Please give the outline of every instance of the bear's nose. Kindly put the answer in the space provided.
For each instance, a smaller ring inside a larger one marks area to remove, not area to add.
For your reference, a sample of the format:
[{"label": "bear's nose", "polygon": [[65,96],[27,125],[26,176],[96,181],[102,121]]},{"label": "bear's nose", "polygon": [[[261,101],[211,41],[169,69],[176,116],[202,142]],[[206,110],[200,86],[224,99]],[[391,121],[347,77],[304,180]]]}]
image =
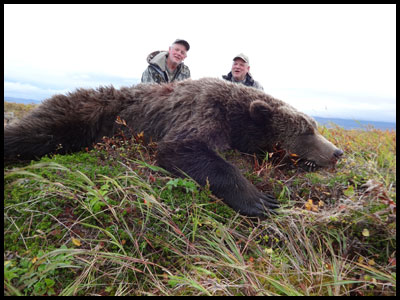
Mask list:
[{"label": "bear's nose", "polygon": [[338,159],[342,156],[344,152],[342,150],[338,149],[334,151],[334,156]]}]

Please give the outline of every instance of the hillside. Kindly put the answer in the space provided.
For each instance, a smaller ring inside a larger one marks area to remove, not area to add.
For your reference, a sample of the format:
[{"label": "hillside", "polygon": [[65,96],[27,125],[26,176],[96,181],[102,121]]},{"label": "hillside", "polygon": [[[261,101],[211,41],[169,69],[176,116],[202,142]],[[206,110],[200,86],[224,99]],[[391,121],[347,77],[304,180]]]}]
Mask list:
[{"label": "hillside", "polygon": [[155,166],[156,144],[144,146],[140,134],[129,141],[123,137],[105,139],[93,149],[70,155],[57,155],[34,162],[10,166],[5,169],[4,236],[4,295],[192,295],[368,295],[383,296],[396,295],[396,132],[375,130],[363,131],[320,127],[321,133],[345,151],[345,155],[334,171],[328,170],[306,173],[290,168],[279,167],[279,153],[270,153],[260,162],[253,157],[232,151],[222,154],[239,168],[261,191],[272,188],[282,207],[278,213],[265,220],[251,219],[238,215],[211,194],[207,188],[201,188],[190,179],[177,179]]},{"label": "hillside", "polygon": [[390,122],[373,121],[357,120],[348,119],[334,118],[328,118],[318,117],[314,116],[314,119],[320,124],[331,128],[332,127],[339,126],[345,129],[362,129],[367,130],[372,128],[382,130],[396,130],[396,123]]},{"label": "hillside", "polygon": [[4,105],[4,112],[13,112],[14,117],[16,118],[20,118],[28,112],[30,111],[38,105],[36,104],[22,104],[22,103],[6,102],[5,100]]}]

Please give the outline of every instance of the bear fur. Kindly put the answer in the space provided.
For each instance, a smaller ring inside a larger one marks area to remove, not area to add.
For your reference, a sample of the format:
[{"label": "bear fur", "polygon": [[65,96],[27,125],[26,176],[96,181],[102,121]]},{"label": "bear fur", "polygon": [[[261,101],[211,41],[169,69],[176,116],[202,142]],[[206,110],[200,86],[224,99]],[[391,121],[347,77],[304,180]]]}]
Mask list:
[{"label": "bear fur", "polygon": [[272,152],[274,146],[278,144],[289,153],[296,154],[298,166],[311,170],[321,167],[332,167],[343,153],[318,133],[316,122],[310,117],[298,111],[286,103],[256,89],[213,78],[198,79],[166,84],[139,84],[135,86],[118,89],[112,87],[100,87],[96,89],[79,89],[66,95],[56,95],[45,101],[37,108],[18,122],[6,126],[4,130],[4,161],[35,159],[50,153],[68,153],[78,151],[100,141],[105,136],[111,136],[123,128],[114,121],[119,115],[135,133],[144,132],[144,137],[158,143],[157,164],[177,175],[187,174],[203,186],[209,183],[211,191],[237,212],[249,216],[261,216],[278,206],[277,200],[271,195],[264,194],[243,177],[238,168],[223,159],[217,152],[233,149],[246,153],[259,153]]}]

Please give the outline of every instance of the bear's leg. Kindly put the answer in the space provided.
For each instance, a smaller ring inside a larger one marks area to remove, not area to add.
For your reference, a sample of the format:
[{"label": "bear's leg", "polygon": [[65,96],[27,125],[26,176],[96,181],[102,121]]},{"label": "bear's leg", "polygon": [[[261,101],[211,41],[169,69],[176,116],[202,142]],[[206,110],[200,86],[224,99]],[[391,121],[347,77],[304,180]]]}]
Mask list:
[{"label": "bear's leg", "polygon": [[271,209],[279,208],[277,200],[271,196],[262,193],[244,177],[243,177],[238,168],[226,161],[204,143],[194,140],[190,141],[174,142],[164,142],[159,144],[159,149],[157,157],[158,164],[162,167],[180,176],[186,174],[204,186],[208,182],[211,190],[215,196],[223,199],[223,201],[236,211],[244,215],[251,216],[262,216]]}]

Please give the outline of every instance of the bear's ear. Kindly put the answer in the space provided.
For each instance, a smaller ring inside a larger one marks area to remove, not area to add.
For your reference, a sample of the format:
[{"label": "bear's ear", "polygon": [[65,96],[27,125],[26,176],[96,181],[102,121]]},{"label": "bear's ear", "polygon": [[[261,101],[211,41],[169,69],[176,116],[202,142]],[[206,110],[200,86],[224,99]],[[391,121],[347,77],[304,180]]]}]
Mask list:
[{"label": "bear's ear", "polygon": [[256,100],[250,104],[250,114],[252,119],[258,124],[266,124],[271,119],[272,113],[272,108],[266,103],[262,101],[258,100]]}]

